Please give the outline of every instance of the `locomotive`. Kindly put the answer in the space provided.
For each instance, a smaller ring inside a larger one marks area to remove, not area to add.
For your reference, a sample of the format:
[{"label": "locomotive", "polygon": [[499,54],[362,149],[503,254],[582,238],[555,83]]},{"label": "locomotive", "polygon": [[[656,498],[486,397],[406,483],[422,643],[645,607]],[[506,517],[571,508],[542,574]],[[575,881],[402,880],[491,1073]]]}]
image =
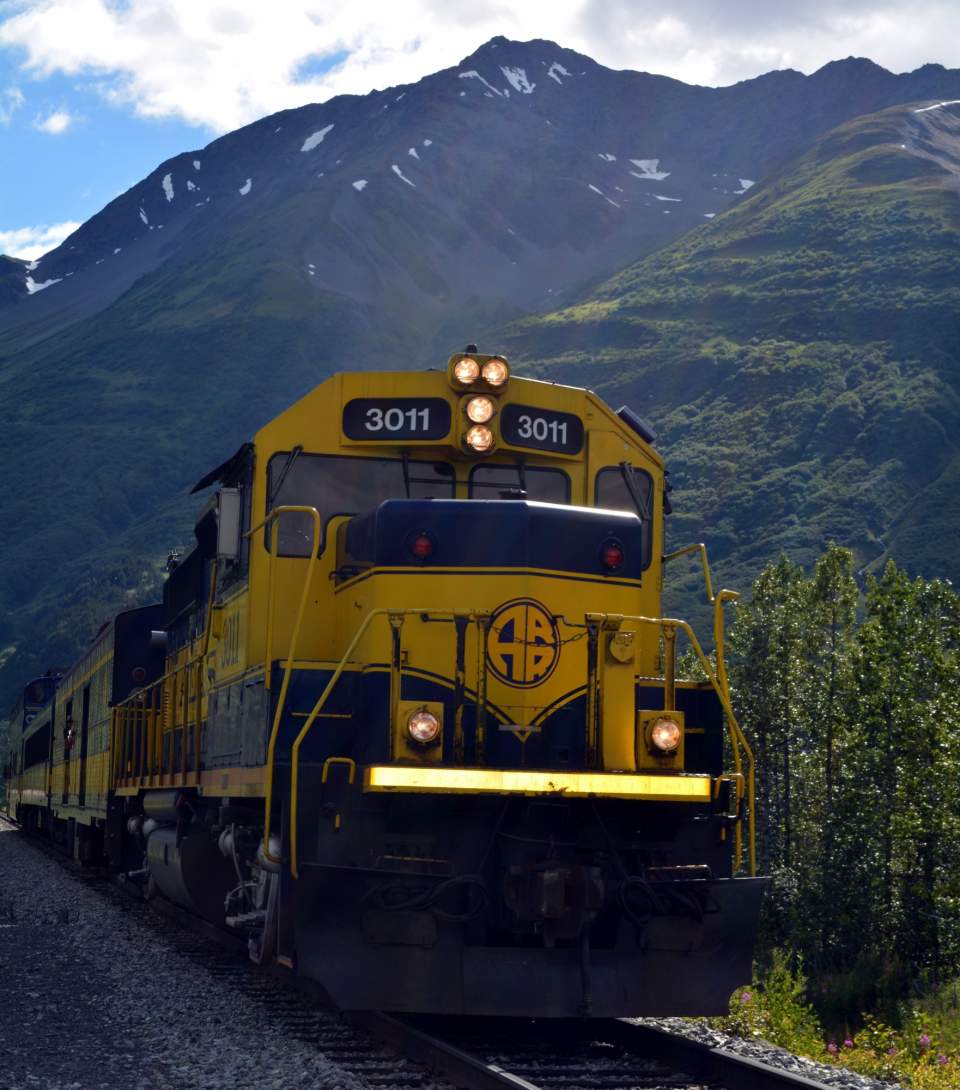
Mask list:
[{"label": "locomotive", "polygon": [[[279,415],[193,488],[213,491],[196,521],[194,547],[171,568],[161,603],[119,614],[103,627],[77,665],[29,683],[11,721],[6,806],[18,822],[56,838],[77,859],[104,866],[213,923],[245,934],[255,962],[280,965],[314,981],[343,1009],[553,1017],[723,1013],[732,989],[748,978],[764,880],[756,876],[753,756],[733,713],[723,659],[723,611],[733,592],[714,593],[702,544],[663,555],[669,484],[650,426],[626,407],[615,412],[591,391],[513,376],[505,356],[482,354],[471,344],[439,371],[336,374]],[[715,656],[707,657],[688,623],[661,615],[664,564],[699,553],[713,611]],[[677,677],[680,640],[692,647],[705,681]]]}]

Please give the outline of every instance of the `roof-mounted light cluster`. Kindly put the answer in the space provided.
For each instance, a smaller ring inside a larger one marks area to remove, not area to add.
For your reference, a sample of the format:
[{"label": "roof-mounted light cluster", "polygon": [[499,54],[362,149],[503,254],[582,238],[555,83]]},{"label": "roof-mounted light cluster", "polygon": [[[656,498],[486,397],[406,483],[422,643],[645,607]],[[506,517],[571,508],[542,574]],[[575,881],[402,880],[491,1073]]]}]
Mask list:
[{"label": "roof-mounted light cluster", "polygon": [[503,356],[480,354],[472,343],[463,352],[452,355],[448,367],[448,373],[451,384],[456,390],[473,395],[464,397],[461,402],[462,417],[461,438],[462,445],[469,453],[488,454],[496,447],[496,437],[492,423],[498,412],[497,398],[491,395],[502,393],[509,380],[509,364]]}]

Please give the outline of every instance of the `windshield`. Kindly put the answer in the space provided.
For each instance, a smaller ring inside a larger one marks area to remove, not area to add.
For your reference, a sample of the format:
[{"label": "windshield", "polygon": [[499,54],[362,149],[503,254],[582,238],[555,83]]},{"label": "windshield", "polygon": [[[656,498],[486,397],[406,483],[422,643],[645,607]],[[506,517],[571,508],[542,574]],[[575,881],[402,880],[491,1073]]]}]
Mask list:
[{"label": "windshield", "polygon": [[[271,458],[268,467],[270,506],[300,505],[317,507],[325,537],[328,520],[335,515],[353,515],[370,509],[386,499],[401,498],[454,498],[455,480],[452,467],[446,463],[300,454],[291,461],[290,452],[281,452]],[[308,514],[291,513],[281,516],[278,553],[284,556],[309,556],[312,536],[312,520]],[[325,547],[321,539],[320,552]],[[265,539],[269,547],[269,534]]]},{"label": "windshield", "polygon": [[475,466],[469,476],[469,498],[496,499],[524,499],[550,503],[565,504],[569,502],[570,484],[567,474],[557,469],[527,466],[519,464],[488,464]]}]

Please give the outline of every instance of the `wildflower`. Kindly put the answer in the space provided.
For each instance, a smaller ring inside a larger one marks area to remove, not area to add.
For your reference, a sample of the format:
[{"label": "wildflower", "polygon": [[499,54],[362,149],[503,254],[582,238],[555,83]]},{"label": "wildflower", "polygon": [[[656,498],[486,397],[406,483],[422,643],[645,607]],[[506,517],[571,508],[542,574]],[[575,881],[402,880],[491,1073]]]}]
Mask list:
[{"label": "wildflower", "polygon": [[922,1033],[919,1039],[919,1046],[922,1051],[926,1051],[930,1046],[931,1040],[928,1034]]},{"label": "wildflower", "polygon": [[949,1062],[947,1056],[941,1053],[937,1057],[937,1062],[940,1066],[945,1065]]},{"label": "wildflower", "polygon": [[892,1057],[897,1055],[898,1050],[897,1050],[896,1046],[891,1046],[887,1051],[887,1055]]},{"label": "wildflower", "polygon": [[827,1047],[827,1051],[833,1056],[837,1055],[838,1051],[838,1047],[834,1041],[830,1041]]},{"label": "wildflower", "polygon": [[747,991],[741,992],[740,1000],[741,1004],[745,1004],[750,1002],[752,998],[751,992]]},{"label": "wildflower", "polygon": [[846,1048],[854,1048],[854,1041],[850,1037],[846,1037],[843,1042],[843,1046]]}]

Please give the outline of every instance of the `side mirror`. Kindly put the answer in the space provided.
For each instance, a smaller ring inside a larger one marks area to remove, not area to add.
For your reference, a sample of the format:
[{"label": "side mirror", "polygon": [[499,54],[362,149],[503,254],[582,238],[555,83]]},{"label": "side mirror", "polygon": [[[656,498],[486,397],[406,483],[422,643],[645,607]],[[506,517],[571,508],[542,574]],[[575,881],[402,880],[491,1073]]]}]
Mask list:
[{"label": "side mirror", "polygon": [[240,489],[222,488],[218,495],[218,530],[217,553],[219,559],[237,561],[240,556],[242,513],[242,494]]}]

